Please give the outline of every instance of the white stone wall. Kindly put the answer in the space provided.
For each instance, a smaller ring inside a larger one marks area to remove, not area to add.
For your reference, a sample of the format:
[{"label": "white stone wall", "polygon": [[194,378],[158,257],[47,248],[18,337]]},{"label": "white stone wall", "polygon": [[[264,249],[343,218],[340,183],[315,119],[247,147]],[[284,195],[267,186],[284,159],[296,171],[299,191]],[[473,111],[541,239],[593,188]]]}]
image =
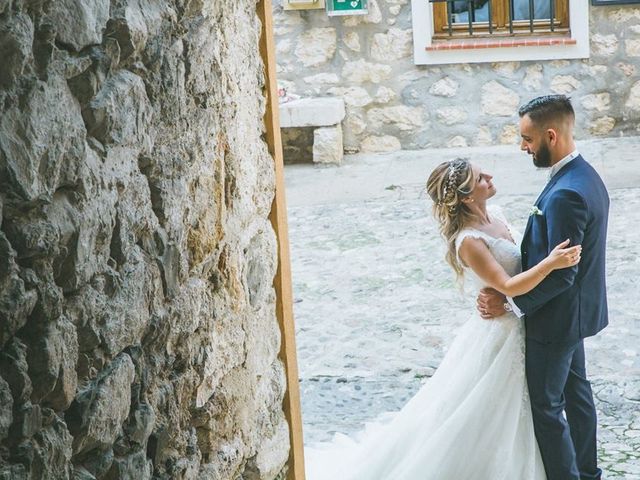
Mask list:
[{"label": "white stone wall", "polygon": [[[325,10],[284,11],[278,2],[274,7],[279,84],[291,93],[305,97],[342,96],[348,109],[343,123],[344,147],[347,152],[364,151],[379,152],[410,149],[516,143],[518,139],[516,110],[519,105],[540,94],[561,93],[571,96],[578,118],[576,133],[578,139],[597,136],[638,135],[640,127],[640,6],[590,6],[591,54],[590,59],[423,66],[414,66],[412,55],[411,6],[407,0],[370,0],[367,16],[327,17]],[[306,148],[301,144],[308,136],[287,133],[285,146],[290,157]]]}]

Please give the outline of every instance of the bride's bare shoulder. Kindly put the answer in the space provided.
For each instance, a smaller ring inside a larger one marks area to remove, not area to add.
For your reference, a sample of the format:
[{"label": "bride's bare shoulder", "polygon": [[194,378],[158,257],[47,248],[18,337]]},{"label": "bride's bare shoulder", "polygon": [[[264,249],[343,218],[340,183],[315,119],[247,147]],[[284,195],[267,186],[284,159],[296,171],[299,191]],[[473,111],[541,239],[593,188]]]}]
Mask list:
[{"label": "bride's bare shoulder", "polygon": [[465,266],[469,266],[469,262],[473,259],[479,256],[482,257],[486,254],[490,255],[488,236],[479,230],[467,230],[460,233],[456,241],[458,256]]}]

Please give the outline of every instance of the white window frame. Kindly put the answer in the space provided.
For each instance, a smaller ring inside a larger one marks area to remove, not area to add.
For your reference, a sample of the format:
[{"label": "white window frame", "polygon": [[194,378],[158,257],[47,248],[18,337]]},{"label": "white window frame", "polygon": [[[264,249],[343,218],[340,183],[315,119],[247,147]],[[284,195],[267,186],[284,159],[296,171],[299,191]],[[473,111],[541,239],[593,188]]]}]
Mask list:
[{"label": "white window frame", "polygon": [[427,0],[411,0],[414,49],[414,65],[428,65],[495,62],[504,61],[523,61],[589,58],[589,6],[585,0],[569,0],[569,21],[571,36],[577,43],[570,45],[529,46],[469,49],[426,50],[433,42],[434,27],[433,14],[433,4]]}]

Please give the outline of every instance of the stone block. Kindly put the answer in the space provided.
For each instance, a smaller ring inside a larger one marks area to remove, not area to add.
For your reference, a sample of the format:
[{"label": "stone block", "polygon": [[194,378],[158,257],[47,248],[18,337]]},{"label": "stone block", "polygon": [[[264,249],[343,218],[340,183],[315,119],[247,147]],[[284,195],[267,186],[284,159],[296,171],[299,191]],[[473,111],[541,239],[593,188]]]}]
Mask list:
[{"label": "stone block", "polygon": [[616,123],[614,118],[608,116],[604,116],[596,119],[589,123],[589,134],[597,136],[604,136],[610,133],[613,129]]},{"label": "stone block", "polygon": [[74,453],[86,452],[96,448],[106,448],[112,444],[120,433],[124,422],[129,414],[131,395],[131,387],[135,374],[133,362],[128,355],[122,354],[116,358],[99,379],[80,394],[67,412],[65,418],[74,437],[73,445]]},{"label": "stone block", "polygon": [[33,390],[31,380],[28,374],[28,365],[26,357],[27,346],[15,335],[10,342],[1,349],[0,356],[0,375],[8,384],[11,390],[11,393],[16,403],[25,403],[30,397]]},{"label": "stone block", "polygon": [[289,453],[289,428],[284,418],[281,418],[272,436],[264,441],[255,457],[249,460],[248,470],[252,472],[255,476],[249,478],[276,478],[281,468],[281,465],[287,460]]},{"label": "stone block", "polygon": [[401,149],[400,141],[395,137],[388,135],[384,135],[382,136],[369,136],[362,141],[360,148],[362,152],[383,153],[396,151]]},{"label": "stone block", "polygon": [[131,413],[128,424],[125,428],[125,430],[130,440],[140,445],[146,445],[147,440],[151,434],[155,425],[156,419],[156,415],[152,406],[148,404],[139,404],[135,411]]},{"label": "stone block", "polygon": [[13,408],[13,400],[8,383],[0,376],[0,441],[3,441],[7,436],[9,432],[9,429],[13,421],[12,406]]},{"label": "stone block", "polygon": [[141,78],[130,72],[125,70],[110,78],[104,85],[102,89],[91,102],[88,108],[83,111],[83,116],[89,133],[104,144],[112,144],[132,146],[146,146],[145,151],[151,147],[147,144],[151,141],[147,136],[152,109],[150,107],[144,84]]},{"label": "stone block", "polygon": [[26,438],[30,438],[42,428],[42,411],[39,405],[34,405],[28,402],[15,409],[14,410],[13,424],[12,424],[9,436],[12,443],[16,443],[21,440]]},{"label": "stone block", "polygon": [[140,450],[125,457],[116,457],[109,471],[105,477],[105,480],[148,480],[152,478],[153,467],[150,460],[147,459],[144,450]]},{"label": "stone block", "polygon": [[580,81],[571,75],[559,75],[554,77],[551,81],[550,89],[555,93],[560,94],[569,94],[580,87]]},{"label": "stone block", "polygon": [[305,67],[316,66],[323,64],[330,60],[334,56],[336,49],[337,41],[336,28],[324,27],[326,28],[313,28],[303,33],[296,42],[295,56]]},{"label": "stone block", "polygon": [[71,322],[63,316],[51,323],[44,329],[39,329],[31,342],[28,350],[27,359],[32,376],[33,386],[32,401],[42,402],[58,411],[66,409],[75,396],[77,383],[76,367],[78,356],[77,334]]},{"label": "stone block", "polygon": [[609,110],[610,106],[610,94],[607,92],[602,92],[604,93],[591,94],[584,96],[579,101],[586,110],[595,110],[601,112]]},{"label": "stone block", "polygon": [[28,317],[34,309],[37,299],[36,293],[32,290],[26,290],[23,280],[18,276],[18,267],[16,263],[16,254],[6,236],[0,231],[0,348],[2,348],[17,331],[25,325]]},{"label": "stone block", "polygon": [[626,108],[635,112],[640,111],[640,81],[636,81],[632,86],[629,91],[627,99],[624,106]]},{"label": "stone block", "polygon": [[410,56],[412,52],[412,45],[413,40],[412,33],[410,29],[405,30],[397,28],[390,28],[387,33],[377,33],[373,35],[373,39],[371,47],[371,57],[377,61],[381,61],[398,60]]},{"label": "stone block", "polygon": [[31,54],[31,45],[33,44],[34,32],[34,27],[29,17],[25,15],[15,15],[13,24],[9,26],[3,25],[0,29],[0,56],[3,60],[3,65],[0,71],[0,86],[6,88],[13,86],[17,79],[22,74]]},{"label": "stone block", "polygon": [[514,91],[493,80],[482,86],[481,104],[483,113],[492,116],[515,116],[520,100],[519,95]]},{"label": "stone block", "polygon": [[31,478],[52,479],[67,479],[71,478],[72,472],[72,465],[71,461],[72,451],[71,445],[73,440],[64,423],[53,411],[49,410],[42,413],[45,418],[45,426],[34,437],[33,461],[31,465]]},{"label": "stone block", "polygon": [[380,63],[374,63],[368,62],[363,59],[350,62],[345,62],[342,73],[342,77],[348,81],[356,84],[369,82],[370,83],[378,84],[390,77],[392,73],[392,66]]},{"label": "stone block", "polygon": [[109,18],[110,0],[60,0],[51,3],[51,18],[57,25],[57,39],[63,43],[70,45],[77,51],[89,45],[101,43],[104,30]]},{"label": "stone block", "polygon": [[343,99],[326,97],[324,98],[308,98],[291,101],[280,105],[279,109],[280,115],[280,124],[281,128],[296,127],[321,126],[328,126],[340,123],[345,116],[345,105]]},{"label": "stone block", "polygon": [[383,128],[383,125],[392,125],[402,131],[413,131],[420,127],[424,124],[423,116],[424,110],[419,107],[411,107],[403,105],[398,105],[389,107],[375,108],[368,110],[368,117],[369,125],[375,129]]},{"label": "stone block", "polygon": [[334,164],[341,164],[343,156],[343,150],[342,131],[341,124],[333,127],[324,127],[318,128],[314,131],[313,160],[314,163]]}]

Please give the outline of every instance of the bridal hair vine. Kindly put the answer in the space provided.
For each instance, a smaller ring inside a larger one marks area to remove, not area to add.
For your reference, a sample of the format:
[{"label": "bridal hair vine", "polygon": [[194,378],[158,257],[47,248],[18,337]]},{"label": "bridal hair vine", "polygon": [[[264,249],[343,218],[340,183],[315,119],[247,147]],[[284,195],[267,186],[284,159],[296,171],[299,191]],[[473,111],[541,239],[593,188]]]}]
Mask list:
[{"label": "bridal hair vine", "polygon": [[[458,191],[457,181],[458,183],[458,177],[461,172],[461,168],[465,164],[458,159],[451,161],[446,174],[446,180],[444,183],[442,197],[436,204],[440,207],[446,206],[452,199],[453,192]],[[447,206],[449,213],[454,213],[457,206],[455,204]]]}]

